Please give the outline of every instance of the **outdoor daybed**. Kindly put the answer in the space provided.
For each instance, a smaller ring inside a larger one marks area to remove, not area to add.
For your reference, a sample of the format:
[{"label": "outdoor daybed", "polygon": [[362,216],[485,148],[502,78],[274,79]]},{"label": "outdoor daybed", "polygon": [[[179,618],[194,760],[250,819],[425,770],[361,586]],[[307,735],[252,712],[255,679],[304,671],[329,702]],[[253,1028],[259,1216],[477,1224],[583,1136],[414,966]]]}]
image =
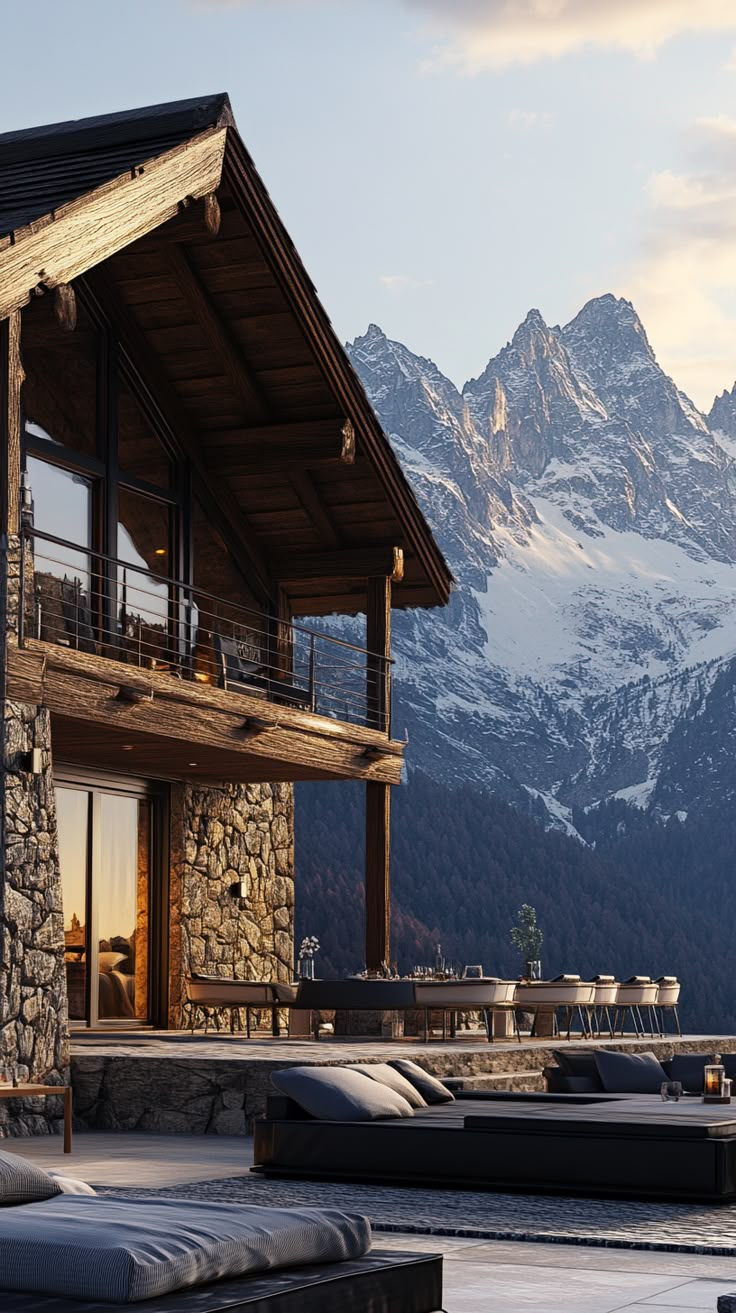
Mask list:
[{"label": "outdoor daybed", "polygon": [[139,1306],[149,1313],[342,1313],[390,1313],[399,1308],[409,1313],[438,1313],[442,1305],[441,1257],[372,1251],[370,1225],[365,1217],[330,1209],[266,1207],[157,1197],[129,1198],[99,1196],[80,1183],[55,1178],[20,1157],[0,1152],[0,1308],[13,1313],[88,1313]]},{"label": "outdoor daybed", "polygon": [[[380,1078],[368,1079],[369,1064],[358,1073],[342,1068],[293,1068],[273,1073],[272,1080],[279,1093],[269,1099],[266,1118],[255,1123],[255,1170],[267,1176],[376,1180],[439,1186],[565,1192],[569,1193],[729,1202],[736,1199],[736,1107],[705,1104],[694,1098],[663,1105],[658,1093],[611,1093],[559,1095],[488,1094],[459,1090],[435,1096],[444,1100],[393,1112],[357,1111],[314,1098],[309,1083],[350,1078],[350,1100],[360,1095],[355,1079],[376,1086]],[[411,1079],[412,1063],[400,1060],[387,1064]],[[660,1077],[653,1067],[649,1078]]]}]

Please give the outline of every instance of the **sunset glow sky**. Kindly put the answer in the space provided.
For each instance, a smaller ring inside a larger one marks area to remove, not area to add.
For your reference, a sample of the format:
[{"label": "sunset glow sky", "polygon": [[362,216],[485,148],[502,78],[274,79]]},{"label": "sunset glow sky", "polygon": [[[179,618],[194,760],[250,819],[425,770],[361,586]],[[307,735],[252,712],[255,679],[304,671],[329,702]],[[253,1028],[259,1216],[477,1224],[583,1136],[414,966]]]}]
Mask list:
[{"label": "sunset glow sky", "polygon": [[611,291],[634,300],[661,362],[698,404],[708,409],[714,394],[736,381],[736,0],[126,0],[125,6],[96,0],[38,0],[3,10],[4,68],[0,91],[0,131],[222,90],[229,90],[238,125],[342,338],[354,337],[373,320],[460,383],[481,371],[533,305],[552,323],[566,321],[589,296]]}]

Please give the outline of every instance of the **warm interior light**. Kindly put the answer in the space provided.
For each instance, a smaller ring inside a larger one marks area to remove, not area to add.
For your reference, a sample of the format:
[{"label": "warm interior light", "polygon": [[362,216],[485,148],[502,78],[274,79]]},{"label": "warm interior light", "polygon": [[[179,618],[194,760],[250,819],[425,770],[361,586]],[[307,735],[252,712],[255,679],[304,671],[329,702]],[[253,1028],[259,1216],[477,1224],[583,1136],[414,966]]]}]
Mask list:
[{"label": "warm interior light", "polygon": [[195,682],[199,682],[208,684],[212,682],[212,678],[210,674],[205,672],[196,672],[195,670],[194,677]]},{"label": "warm interior light", "polygon": [[168,553],[166,548],[159,548],[154,550],[155,556],[160,557],[164,556]]}]

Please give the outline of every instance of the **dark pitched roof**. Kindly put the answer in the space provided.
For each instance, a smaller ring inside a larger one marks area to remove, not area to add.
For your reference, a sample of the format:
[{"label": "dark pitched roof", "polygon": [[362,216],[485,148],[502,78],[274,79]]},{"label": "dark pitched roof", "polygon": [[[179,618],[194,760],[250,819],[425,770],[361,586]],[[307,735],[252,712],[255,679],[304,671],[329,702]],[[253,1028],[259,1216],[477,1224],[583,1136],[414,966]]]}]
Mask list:
[{"label": "dark pitched roof", "polygon": [[139,164],[176,146],[215,125],[234,122],[228,95],[222,94],[174,102],[123,112],[32,128],[0,135],[0,237],[27,225]]}]

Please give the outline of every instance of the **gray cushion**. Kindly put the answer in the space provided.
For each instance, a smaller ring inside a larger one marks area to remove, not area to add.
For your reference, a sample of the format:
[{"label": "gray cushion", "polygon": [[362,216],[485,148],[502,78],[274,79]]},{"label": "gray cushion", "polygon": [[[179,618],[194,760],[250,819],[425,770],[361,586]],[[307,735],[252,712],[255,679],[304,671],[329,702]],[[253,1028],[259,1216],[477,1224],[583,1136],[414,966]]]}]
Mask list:
[{"label": "gray cushion", "polygon": [[712,1064],[715,1060],[715,1055],[691,1054],[676,1054],[662,1064],[669,1079],[681,1082],[684,1091],[690,1093],[703,1093],[704,1085],[704,1068],[706,1064]]},{"label": "gray cushion", "polygon": [[596,1065],[596,1050],[557,1049],[552,1051],[558,1066],[564,1075],[571,1078],[585,1078],[592,1083],[590,1091],[599,1091],[603,1090]]},{"label": "gray cushion", "polygon": [[0,1289],[35,1292],[95,1301],[133,1303],[220,1278],[308,1263],[338,1262],[363,1256],[371,1247],[370,1226],[366,1218],[329,1209],[296,1208],[280,1209],[188,1200],[64,1196],[53,1201],[0,1211]]},{"label": "gray cushion", "polygon": [[655,1055],[650,1052],[634,1054],[601,1050],[595,1054],[596,1066],[604,1091],[611,1093],[659,1093],[662,1082],[668,1079],[667,1074]]},{"label": "gray cushion", "polygon": [[416,1087],[404,1076],[388,1063],[376,1063],[374,1064],[351,1064],[349,1069],[361,1072],[372,1079],[377,1080],[405,1098],[413,1109],[427,1107],[427,1102]]},{"label": "gray cushion", "polygon": [[20,1153],[8,1153],[0,1150],[0,1206],[25,1204],[49,1199],[61,1193],[60,1187],[47,1172],[22,1157]]},{"label": "gray cushion", "polygon": [[335,1067],[294,1067],[275,1071],[271,1075],[272,1084],[279,1092],[288,1096],[312,1116],[320,1120],[341,1121],[368,1121],[390,1118],[410,1117],[414,1114],[411,1106],[400,1094],[355,1070]]},{"label": "gray cushion", "polygon": [[410,1060],[404,1059],[389,1060],[388,1065],[394,1068],[409,1081],[419,1092],[427,1104],[438,1104],[454,1101],[454,1096],[438,1079]]}]

